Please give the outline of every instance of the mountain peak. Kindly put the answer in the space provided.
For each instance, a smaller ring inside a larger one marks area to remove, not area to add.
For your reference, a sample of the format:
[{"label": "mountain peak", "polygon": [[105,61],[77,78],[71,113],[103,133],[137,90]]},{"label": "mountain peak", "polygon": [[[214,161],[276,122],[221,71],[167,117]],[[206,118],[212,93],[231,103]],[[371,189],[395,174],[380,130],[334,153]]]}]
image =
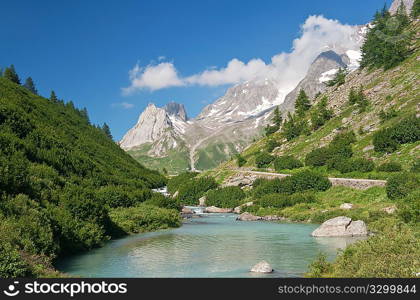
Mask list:
[{"label": "mountain peak", "polygon": [[185,121],[188,119],[184,105],[182,104],[177,103],[173,101],[172,101],[168,103],[163,107],[163,108],[169,116],[175,116]]}]

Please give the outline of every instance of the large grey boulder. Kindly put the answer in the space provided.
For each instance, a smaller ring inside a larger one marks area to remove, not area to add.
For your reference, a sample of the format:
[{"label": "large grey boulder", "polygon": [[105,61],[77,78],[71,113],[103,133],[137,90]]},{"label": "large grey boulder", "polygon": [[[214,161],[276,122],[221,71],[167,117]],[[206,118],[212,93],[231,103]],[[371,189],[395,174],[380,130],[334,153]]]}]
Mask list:
[{"label": "large grey boulder", "polygon": [[252,272],[261,273],[272,273],[273,271],[272,267],[265,261],[261,261],[252,267],[250,271]]},{"label": "large grey boulder", "polygon": [[326,221],[318,228],[310,234],[315,237],[341,237],[362,236],[366,236],[368,233],[366,225],[363,221],[352,221],[352,219],[344,216],[340,216]]},{"label": "large grey boulder", "polygon": [[206,207],[204,210],[205,213],[230,213],[234,210],[231,208],[221,208],[213,206],[209,206],[211,207]]}]

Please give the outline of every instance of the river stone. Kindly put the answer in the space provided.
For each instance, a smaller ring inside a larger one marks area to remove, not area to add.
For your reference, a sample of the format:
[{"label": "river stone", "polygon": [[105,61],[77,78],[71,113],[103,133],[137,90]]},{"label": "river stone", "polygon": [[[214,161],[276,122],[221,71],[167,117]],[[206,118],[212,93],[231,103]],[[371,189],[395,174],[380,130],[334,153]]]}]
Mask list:
[{"label": "river stone", "polygon": [[349,218],[344,216],[340,216],[326,221],[319,227],[314,231],[310,234],[315,237],[332,237],[353,236],[365,236],[368,234],[366,224],[362,221],[353,221]]},{"label": "river stone", "polygon": [[204,197],[199,198],[199,206],[205,206],[206,204],[205,203],[207,198],[205,197],[207,196],[202,196]]},{"label": "river stone", "polygon": [[204,210],[205,213],[230,213],[234,210],[230,208],[221,208],[213,206],[209,206],[211,207],[206,207]]},{"label": "river stone", "polygon": [[261,273],[272,273],[273,271],[272,267],[265,261],[261,261],[252,267],[250,271],[252,272]]},{"label": "river stone", "polygon": [[236,214],[240,214],[241,210],[241,206],[236,206],[238,207],[235,207],[233,212]]},{"label": "river stone", "polygon": [[237,218],[236,220],[241,221],[255,221],[262,220],[262,217],[256,216],[253,215],[247,212],[243,212],[245,213],[240,214]]},{"label": "river stone", "polygon": [[353,204],[349,203],[344,203],[340,205],[340,209],[349,210],[353,208]]},{"label": "river stone", "polygon": [[191,209],[184,206],[184,208],[183,206],[181,212],[184,214],[192,214],[195,212],[191,210]]}]

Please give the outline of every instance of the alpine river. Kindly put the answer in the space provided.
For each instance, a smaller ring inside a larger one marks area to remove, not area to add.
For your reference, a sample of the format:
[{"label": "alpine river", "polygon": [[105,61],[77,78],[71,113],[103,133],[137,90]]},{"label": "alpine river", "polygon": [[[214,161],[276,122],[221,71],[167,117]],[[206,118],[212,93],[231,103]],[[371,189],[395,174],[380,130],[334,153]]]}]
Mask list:
[{"label": "alpine river", "polygon": [[[57,265],[58,269],[69,274],[86,277],[221,277],[300,277],[307,271],[307,267],[315,258],[319,252],[325,253],[329,259],[333,259],[340,248],[345,248],[355,238],[314,238],[309,235],[318,225],[306,224],[266,222],[246,222],[236,221],[236,214],[204,214],[199,217],[187,220],[180,228],[133,235],[106,243],[104,247],[59,261]],[[267,275],[250,273],[249,268],[264,259],[272,266],[275,271]]]}]

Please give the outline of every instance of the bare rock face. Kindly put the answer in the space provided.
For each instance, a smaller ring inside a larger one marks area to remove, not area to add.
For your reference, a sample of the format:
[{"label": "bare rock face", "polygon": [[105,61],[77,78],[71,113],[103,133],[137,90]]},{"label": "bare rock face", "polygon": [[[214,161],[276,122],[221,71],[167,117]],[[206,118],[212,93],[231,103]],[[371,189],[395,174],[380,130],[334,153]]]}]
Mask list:
[{"label": "bare rock face", "polygon": [[390,7],[389,12],[392,14],[390,15],[395,15],[397,12],[402,2],[404,4],[407,14],[410,14],[411,11],[415,0],[394,0]]},{"label": "bare rock face", "polygon": [[318,228],[310,234],[315,237],[339,237],[364,236],[368,235],[366,224],[362,221],[354,221],[350,218],[341,216],[326,221]]},{"label": "bare rock face", "polygon": [[256,221],[261,220],[264,218],[257,216],[255,216],[247,212],[240,214],[237,218],[236,220],[241,221]]},{"label": "bare rock face", "polygon": [[340,205],[340,209],[347,210],[349,210],[353,208],[353,204],[349,203],[344,203]]},{"label": "bare rock face", "polygon": [[251,268],[250,272],[261,273],[272,273],[273,271],[273,270],[270,264],[267,263],[269,262],[263,261],[262,261],[258,263]]},{"label": "bare rock face", "polygon": [[140,116],[136,125],[127,132],[119,143],[121,148],[125,150],[130,150],[145,144],[152,144],[151,149],[148,154],[152,156],[160,157],[166,155],[167,151],[177,148],[183,140],[183,135],[188,125],[187,118],[184,107],[182,104],[172,102],[161,108],[157,107],[153,104],[149,104]]},{"label": "bare rock face", "polygon": [[213,206],[209,206],[211,207],[206,207],[204,210],[205,213],[230,213],[234,210],[230,208],[221,208]]}]

